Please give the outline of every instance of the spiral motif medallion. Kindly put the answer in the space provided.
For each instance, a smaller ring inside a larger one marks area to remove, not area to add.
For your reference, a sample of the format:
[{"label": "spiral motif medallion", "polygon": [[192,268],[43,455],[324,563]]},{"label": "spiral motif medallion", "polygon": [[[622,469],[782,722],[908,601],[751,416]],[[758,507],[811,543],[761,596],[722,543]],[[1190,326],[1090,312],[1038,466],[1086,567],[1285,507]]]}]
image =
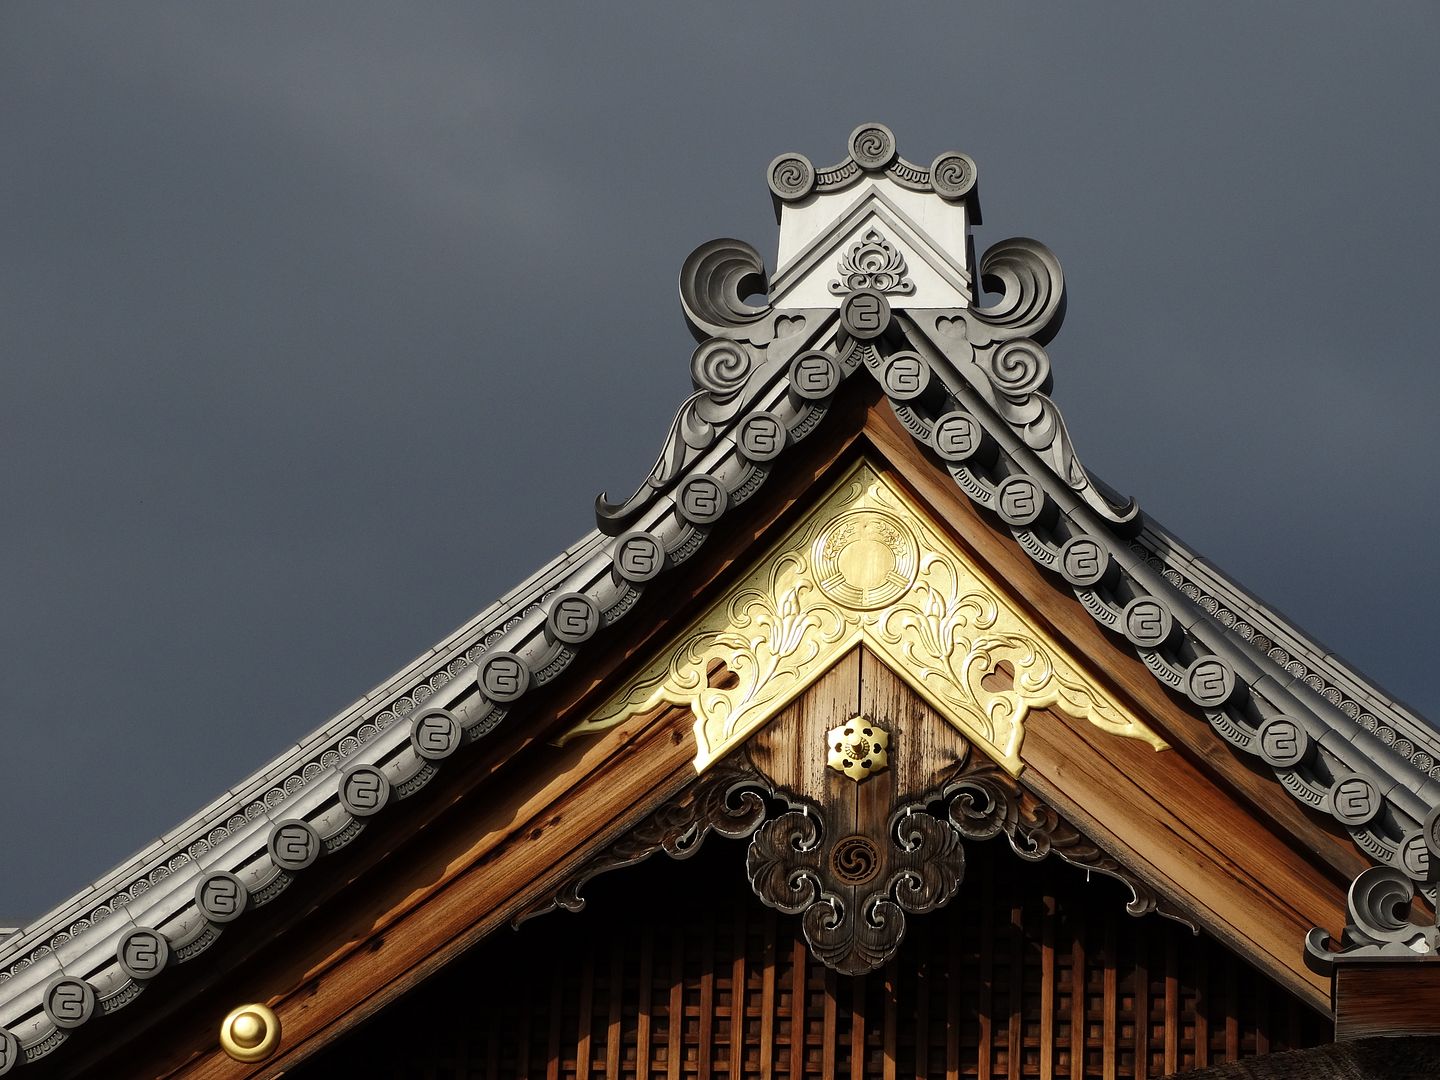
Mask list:
[{"label": "spiral motif medallion", "polygon": [[855,161],[865,169],[874,170],[883,168],[894,158],[896,151],[896,143],[892,132],[884,124],[866,124],[857,128],[850,137],[850,152]]},{"label": "spiral motif medallion", "polygon": [[931,185],[935,192],[943,198],[950,200],[957,200],[962,198],[973,189],[977,176],[977,168],[975,162],[967,155],[955,151],[939,155],[932,164],[930,174]]},{"label": "spiral motif medallion", "polygon": [[815,185],[816,175],[814,167],[806,157],[797,153],[786,153],[776,158],[770,165],[767,177],[769,187],[776,196],[784,201],[795,201],[808,195]]},{"label": "spiral motif medallion", "polygon": [[844,884],[854,886],[866,884],[876,877],[880,869],[880,854],[871,839],[859,834],[852,834],[837,841],[830,854],[830,868],[835,877]]}]

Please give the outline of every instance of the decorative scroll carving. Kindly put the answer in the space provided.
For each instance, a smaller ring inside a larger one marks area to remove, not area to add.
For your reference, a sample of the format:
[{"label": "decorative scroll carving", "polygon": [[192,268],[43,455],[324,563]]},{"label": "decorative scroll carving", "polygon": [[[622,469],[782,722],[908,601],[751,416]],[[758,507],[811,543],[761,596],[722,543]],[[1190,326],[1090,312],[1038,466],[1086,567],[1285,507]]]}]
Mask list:
[{"label": "decorative scroll carving", "polygon": [[1065,292],[1063,272],[1058,259],[1045,245],[1027,238],[1011,238],[991,246],[980,260],[980,279],[986,288],[1003,294],[993,306],[975,308],[972,313],[976,321],[992,330],[996,339],[1036,338],[1042,345],[1052,339],[1060,328],[1065,310]]},{"label": "decorative scroll carving", "polygon": [[840,278],[829,283],[829,291],[835,295],[844,296],[855,290],[873,289],[882,293],[909,295],[915,291],[914,283],[907,276],[908,268],[901,252],[876,229],[870,228],[841,258],[837,266]]},{"label": "decorative scroll carving", "polygon": [[757,322],[769,312],[769,305],[755,306],[744,302],[747,296],[766,293],[768,286],[762,258],[751,245],[736,239],[715,239],[696,248],[682,265],[679,284],[681,301],[689,325],[699,340],[722,334],[726,330]]},{"label": "decorative scroll carving", "polygon": [[[904,494],[862,462],[853,469],[785,539],[599,710],[564,737],[604,730],[667,702],[693,709],[698,770],[704,770],[773,716],[846,651],[862,642],[881,655],[928,703],[1017,775],[1024,721],[1029,709],[1053,706],[1113,734],[1143,740],[1159,751],[1167,747],[1158,735],[1085,675],[1049,636],[1032,624],[950,541],[929,525]],[[1003,660],[1014,670],[1012,687],[992,690],[983,681]],[[733,686],[710,687],[706,670],[718,659],[736,676]]]},{"label": "decorative scroll carving", "polygon": [[931,912],[949,903],[962,883],[965,867],[964,839],[985,841],[1004,834],[1017,856],[1037,862],[1052,854],[1081,869],[1120,880],[1132,891],[1127,910],[1135,916],[1156,912],[1195,928],[1194,920],[1167,901],[992,762],[967,751],[939,788],[926,794],[906,794],[860,813],[845,795],[827,794],[817,803],[778,785],[743,752],[692,783],[686,791],[591,859],[550,898],[522,913],[515,922],[559,908],[574,912],[583,909],[582,887],[600,873],[640,862],[661,850],[678,860],[693,854],[710,831],[734,839],[749,837],[745,872],[758,899],[783,913],[800,916],[806,940],[817,959],[840,973],[855,975],[877,970],[895,954],[906,931],[907,917]]},{"label": "decorative scroll carving", "polygon": [[1115,523],[1128,523],[1136,518],[1140,509],[1133,499],[1115,506],[1097,489],[1078,458],[1061,413],[1048,394],[1051,384],[1051,363],[1043,347],[1059,331],[1065,311],[1065,284],[1059,261],[1045,245],[1027,238],[1012,238],[990,247],[980,261],[980,276],[985,286],[1002,294],[991,307],[977,307],[963,314],[936,316],[934,323],[940,347],[952,355],[945,342],[960,334],[964,339],[958,350],[973,361],[960,366],[978,390],[1001,416],[1068,486],[1081,495],[1090,506]]},{"label": "decorative scroll carving", "polygon": [[745,762],[737,764],[726,762],[688,786],[678,798],[660,808],[625,835],[594,856],[551,897],[513,917],[512,924],[517,926],[528,918],[558,909],[579,913],[586,904],[581,890],[592,878],[614,869],[636,864],[661,851],[678,860],[695,854],[710,831],[734,840],[749,836],[759,827],[767,812],[766,799],[775,797],[773,787],[754,767]]},{"label": "decorative scroll carving", "polygon": [[967,761],[956,769],[942,789],[942,799],[947,806],[947,817],[965,839],[986,840],[1004,834],[1016,854],[1029,861],[1041,861],[1053,854],[1074,866],[1121,881],[1132,893],[1126,908],[1133,917],[1155,912],[1197,929],[1192,917],[1170,903],[1149,886],[1000,768],[986,761]]},{"label": "decorative scroll carving", "polygon": [[721,428],[737,418],[745,403],[744,389],[756,365],[751,348],[745,344],[721,338],[713,338],[699,345],[692,356],[691,373],[697,392],[683,403],[672,422],[661,452],[645,483],[624,503],[610,503],[603,492],[596,500],[597,525],[605,532],[616,536],[635,521],[655,493],[673,484],[700,453],[713,444]]},{"label": "decorative scroll carving", "polygon": [[882,966],[897,949],[905,931],[905,913],[919,914],[940,908],[953,896],[963,875],[964,858],[958,834],[946,823],[924,814],[897,814],[885,842],[877,844],[862,836],[827,839],[817,817],[803,811],[790,811],[758,828],[747,855],[747,871],[753,888],[762,901],[783,912],[802,915],[805,937],[819,960],[843,974],[862,974]]},{"label": "decorative scroll carving", "polygon": [[1323,928],[1313,928],[1306,937],[1306,958],[1323,969],[1337,962],[1381,958],[1386,959],[1434,957],[1440,950],[1440,926],[1414,924],[1409,917],[1416,892],[1414,884],[1406,874],[1389,866],[1375,866],[1361,872],[1353,881],[1347,895],[1348,921],[1338,945]]},{"label": "decorative scroll carving", "polygon": [[971,194],[976,178],[976,165],[968,156],[957,152],[946,152],[937,157],[929,170],[898,155],[894,134],[884,124],[868,123],[858,126],[849,138],[847,157],[834,165],[818,169],[805,157],[797,153],[782,154],[771,163],[767,176],[770,189],[780,202],[799,202],[815,192],[824,194],[843,190],[870,174],[881,173],[899,185],[913,191],[932,192],[949,201],[961,201]]}]

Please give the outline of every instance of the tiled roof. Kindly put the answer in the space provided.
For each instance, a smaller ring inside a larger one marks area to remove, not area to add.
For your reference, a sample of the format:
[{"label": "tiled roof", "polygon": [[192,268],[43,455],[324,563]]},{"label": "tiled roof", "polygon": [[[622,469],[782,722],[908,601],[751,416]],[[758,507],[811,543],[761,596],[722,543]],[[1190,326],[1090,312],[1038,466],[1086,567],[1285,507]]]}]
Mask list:
[{"label": "tiled roof", "polygon": [[[366,819],[423,787],[451,756],[504,723],[529,690],[562,676],[575,656],[626,614],[650,583],[674,572],[786,459],[785,449],[814,431],[844,379],[875,378],[908,432],[942,459],[964,494],[984,508],[1101,623],[1127,637],[1156,677],[1195,704],[1237,752],[1270,769],[1296,798],[1339,821],[1378,865],[1407,882],[1426,882],[1433,840],[1423,827],[1440,797],[1440,740],[1430,728],[1085,472],[1052,399],[1048,343],[1063,316],[1064,280],[1054,255],[1031,239],[1000,241],[971,270],[1003,286],[1001,301],[983,310],[965,301],[969,279],[939,266],[917,291],[904,288],[928,240],[904,199],[929,198],[974,224],[974,164],[962,155],[941,155],[930,171],[903,162],[883,125],[862,125],[842,165],[818,172],[793,154],[773,163],[770,181],[782,214],[833,197],[842,228],[811,229],[786,267],[797,290],[805,273],[849,275],[828,306],[792,307],[745,303],[766,284],[762,259],[750,245],[728,239],[701,245],[681,268],[681,301],[699,344],[690,362],[696,393],[682,404],[651,475],[629,499],[597,502],[598,528],[452,634],[209,806],[13,936],[0,935],[0,1062],[38,1059],[76,1032],[92,1014],[122,1008],[171,964],[195,960],[231,925],[243,933],[244,911],[269,902],[325,855],[362,838]],[[866,230],[867,198],[895,235],[874,240]],[[952,306],[906,306],[909,296],[959,296]]]}]

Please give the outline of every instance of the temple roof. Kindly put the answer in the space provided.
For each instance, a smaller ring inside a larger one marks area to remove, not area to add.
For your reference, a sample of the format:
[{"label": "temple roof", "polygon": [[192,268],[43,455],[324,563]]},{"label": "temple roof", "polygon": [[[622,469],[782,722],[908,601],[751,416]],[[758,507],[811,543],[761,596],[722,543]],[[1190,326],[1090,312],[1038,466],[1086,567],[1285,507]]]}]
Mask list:
[{"label": "temple roof", "polygon": [[[962,154],[940,154],[929,168],[904,161],[883,124],[858,127],[840,164],[819,170],[795,153],[776,158],[767,175],[780,220],[780,265],[772,278],[755,248],[739,240],[712,240],[686,258],[680,274],[681,302],[698,344],[689,364],[696,392],[680,406],[653,470],[632,495],[596,501],[596,528],[396,673],[178,826],[10,937],[0,930],[0,1026],[31,1061],[75,1035],[92,1014],[120,1009],[168,963],[197,961],[222,932],[244,933],[244,911],[268,903],[327,854],[364,839],[366,819],[419,790],[471,744],[510,722],[528,693],[559,678],[579,655],[601,643],[647,589],[659,587],[786,463],[789,449],[813,433],[846,380],[874,379],[917,444],[939,457],[964,495],[988,512],[1102,625],[1124,636],[1157,679],[1200,710],[1241,761],[1272,772],[1294,798],[1341,824],[1389,882],[1428,883],[1440,782],[1440,739],[1432,728],[1085,469],[1053,399],[1049,343],[1064,317],[1064,278],[1057,258],[1034,239],[1001,239],[975,260],[968,239],[978,218],[974,163]],[[977,277],[1000,296],[991,306],[976,306]],[[1432,936],[1408,947],[1434,951]]]}]

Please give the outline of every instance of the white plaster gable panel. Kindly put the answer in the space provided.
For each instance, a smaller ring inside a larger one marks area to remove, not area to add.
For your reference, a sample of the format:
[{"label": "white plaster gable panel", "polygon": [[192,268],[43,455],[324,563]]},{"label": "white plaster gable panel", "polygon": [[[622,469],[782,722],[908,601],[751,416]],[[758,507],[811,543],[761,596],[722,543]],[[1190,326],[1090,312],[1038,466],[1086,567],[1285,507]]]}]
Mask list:
[{"label": "white plaster gable panel", "polygon": [[[789,261],[772,282],[771,301],[775,307],[835,308],[853,288],[872,287],[890,296],[894,305],[909,308],[965,308],[971,303],[970,277],[965,266],[962,225],[961,258],[936,245],[895,207],[871,193],[852,203],[850,211],[827,223],[827,228]],[[888,264],[882,272],[892,280],[853,282],[846,280],[855,272],[873,268],[882,261]],[[963,217],[963,208],[947,207]],[[881,252],[894,257],[884,260]]]},{"label": "white plaster gable panel", "polygon": [[959,267],[965,267],[968,232],[966,203],[948,201],[931,193],[906,189],[885,175],[868,177],[856,186],[835,192],[815,192],[802,201],[784,204],[781,209],[776,276],[784,275],[792,263],[829,232],[842,219],[849,217],[854,208],[871,200],[877,192],[890,207],[908,219],[936,250],[943,252]]}]

